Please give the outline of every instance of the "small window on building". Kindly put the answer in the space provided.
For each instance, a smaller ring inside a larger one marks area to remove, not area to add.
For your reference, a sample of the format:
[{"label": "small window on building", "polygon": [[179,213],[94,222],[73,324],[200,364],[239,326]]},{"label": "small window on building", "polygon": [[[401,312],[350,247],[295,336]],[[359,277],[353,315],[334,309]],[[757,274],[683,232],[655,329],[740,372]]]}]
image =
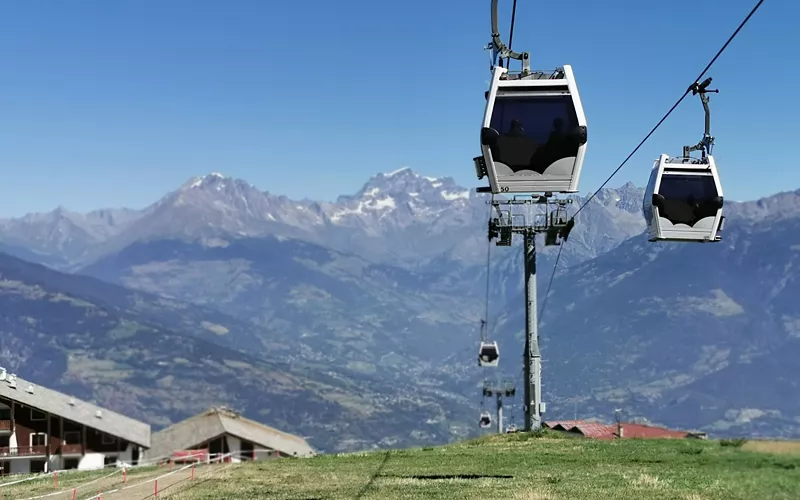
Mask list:
[{"label": "small window on building", "polygon": [[0,461],[0,476],[9,475],[10,473],[10,469],[11,465],[9,461]]},{"label": "small window on building", "polygon": [[106,445],[115,444],[116,442],[116,437],[108,434],[103,433],[102,436],[102,444]]},{"label": "small window on building", "polygon": [[64,444],[69,444],[74,445],[81,444],[81,435],[80,431],[65,431],[64,436]]},{"label": "small window on building", "polygon": [[67,470],[73,469],[77,469],[79,465],[79,459],[64,459],[63,464],[64,469]]},{"label": "small window on building", "polygon": [[119,458],[115,455],[106,455],[104,458],[104,465],[107,466],[111,465],[115,465],[118,459]]},{"label": "small window on building", "polygon": [[31,415],[30,417],[32,421],[42,421],[46,420],[47,417],[45,413],[38,410],[32,408],[31,411]]},{"label": "small window on building", "polygon": [[4,436],[0,436],[0,448],[6,448],[10,447],[10,436],[6,435]]},{"label": "small window on building", "polygon": [[40,473],[45,472],[46,461],[44,460],[31,460],[30,463],[30,473]]},{"label": "small window on building", "polygon": [[30,436],[30,446],[47,446],[47,433],[31,433]]},{"label": "small window on building", "polygon": [[0,420],[2,420],[6,421],[11,420],[11,410],[9,407],[5,406],[0,406]]}]

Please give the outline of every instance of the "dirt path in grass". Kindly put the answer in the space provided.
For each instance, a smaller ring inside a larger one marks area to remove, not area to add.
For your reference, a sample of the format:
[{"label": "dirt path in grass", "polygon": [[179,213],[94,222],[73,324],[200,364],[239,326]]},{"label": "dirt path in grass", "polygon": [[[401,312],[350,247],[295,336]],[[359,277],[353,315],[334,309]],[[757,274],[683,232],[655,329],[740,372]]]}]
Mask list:
[{"label": "dirt path in grass", "polygon": [[[179,468],[169,474],[166,470],[160,475],[130,483],[123,489],[102,495],[100,500],[141,500],[159,498],[167,498],[173,493],[186,487],[190,487],[196,481],[206,480],[214,471],[230,466],[230,464],[216,464],[208,465],[202,464],[194,466],[194,473],[191,466],[185,469]],[[155,481],[157,477],[158,497],[155,496],[156,489]]]}]

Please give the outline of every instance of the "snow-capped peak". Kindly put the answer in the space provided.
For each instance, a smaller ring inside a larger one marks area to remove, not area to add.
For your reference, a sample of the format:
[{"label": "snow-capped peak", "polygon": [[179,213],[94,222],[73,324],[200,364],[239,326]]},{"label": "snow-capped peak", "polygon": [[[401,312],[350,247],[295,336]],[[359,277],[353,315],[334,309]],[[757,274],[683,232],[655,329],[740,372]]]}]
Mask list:
[{"label": "snow-capped peak", "polygon": [[404,167],[392,172],[374,175],[355,195],[340,197],[339,202],[346,202],[354,200],[383,199],[387,197],[394,197],[402,204],[412,198],[414,202],[439,203],[443,201],[450,202],[469,199],[469,190],[458,186],[452,178],[444,177],[422,176],[408,167]]},{"label": "snow-capped peak", "polygon": [[184,184],[184,188],[191,189],[195,188],[199,188],[206,184],[216,181],[219,181],[229,179],[225,176],[217,172],[213,172],[206,175],[191,178],[188,182]]},{"label": "snow-capped peak", "polygon": [[415,177],[419,177],[419,174],[415,173],[409,166],[405,166],[390,172],[379,174],[379,176],[388,178],[393,177],[399,174],[407,173],[412,175]]},{"label": "snow-capped peak", "polygon": [[423,176],[408,167],[404,167],[395,171],[374,175],[355,195],[341,196],[328,212],[330,220],[335,224],[361,224],[367,220],[380,220],[395,225],[404,225],[411,224],[420,217],[436,217],[470,201],[470,193],[468,189],[458,186],[452,178]]}]

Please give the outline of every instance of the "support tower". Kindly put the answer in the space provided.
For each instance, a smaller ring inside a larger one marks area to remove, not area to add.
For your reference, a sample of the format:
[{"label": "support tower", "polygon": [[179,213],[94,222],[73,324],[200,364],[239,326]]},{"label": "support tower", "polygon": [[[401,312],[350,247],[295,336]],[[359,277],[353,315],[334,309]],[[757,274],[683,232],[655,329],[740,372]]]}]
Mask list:
[{"label": "support tower", "polygon": [[[542,414],[547,410],[541,396],[541,359],[538,330],[536,276],[536,234],[545,233],[545,245],[559,245],[568,238],[575,221],[567,216],[566,205],[571,203],[572,199],[555,199],[550,192],[543,195],[518,195],[511,199],[491,200],[497,216],[489,219],[488,236],[490,241],[496,238],[496,246],[512,246],[513,234],[522,234],[523,240],[526,315],[524,361],[524,397],[523,408],[525,416],[524,430],[528,432],[541,429]],[[514,213],[514,206],[525,206],[531,209],[529,214]]]},{"label": "support tower", "polygon": [[514,382],[510,380],[499,381],[501,382],[484,381],[483,388],[483,396],[491,398],[493,395],[496,399],[496,415],[497,433],[500,434],[504,432],[503,423],[503,397],[514,397],[516,392],[516,387]]}]

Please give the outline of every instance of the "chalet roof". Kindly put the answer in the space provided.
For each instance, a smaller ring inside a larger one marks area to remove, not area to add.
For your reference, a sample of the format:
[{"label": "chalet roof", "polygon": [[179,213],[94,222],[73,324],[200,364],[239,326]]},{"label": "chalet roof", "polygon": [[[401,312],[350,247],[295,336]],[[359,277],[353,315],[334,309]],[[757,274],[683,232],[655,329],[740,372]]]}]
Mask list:
[{"label": "chalet roof", "polygon": [[655,438],[662,439],[669,438],[680,439],[690,437],[694,434],[693,433],[681,430],[674,430],[661,427],[634,423],[622,423],[623,433],[623,438]]},{"label": "chalet roof", "polygon": [[[587,437],[597,439],[615,439],[617,431],[617,424],[609,425],[579,420],[566,420],[564,421],[552,421],[543,423],[545,426],[554,430],[558,430],[581,434]],[[677,430],[672,430],[660,427],[634,423],[621,422],[622,432],[623,439],[632,438],[644,438],[655,439],[676,438],[678,439],[690,437],[694,437],[695,433]]]},{"label": "chalet roof", "polygon": [[154,456],[166,456],[178,450],[187,449],[222,435],[227,434],[249,441],[269,449],[276,450],[284,454],[292,456],[303,457],[314,455],[314,451],[303,438],[282,432],[266,425],[245,418],[227,408],[212,408],[202,413],[175,424],[153,434],[153,446],[148,454]]},{"label": "chalet roof", "polygon": [[25,380],[15,377],[16,389],[10,384],[11,376],[4,369],[0,368],[0,397],[6,398],[26,406],[61,417],[125,440],[146,448],[150,448],[150,425],[53,390],[33,384]]},{"label": "chalet roof", "polygon": [[616,427],[595,422],[591,422],[580,420],[567,420],[563,421],[557,421],[545,422],[543,425],[551,429],[580,434],[586,437],[597,439],[614,439],[616,430]]}]

